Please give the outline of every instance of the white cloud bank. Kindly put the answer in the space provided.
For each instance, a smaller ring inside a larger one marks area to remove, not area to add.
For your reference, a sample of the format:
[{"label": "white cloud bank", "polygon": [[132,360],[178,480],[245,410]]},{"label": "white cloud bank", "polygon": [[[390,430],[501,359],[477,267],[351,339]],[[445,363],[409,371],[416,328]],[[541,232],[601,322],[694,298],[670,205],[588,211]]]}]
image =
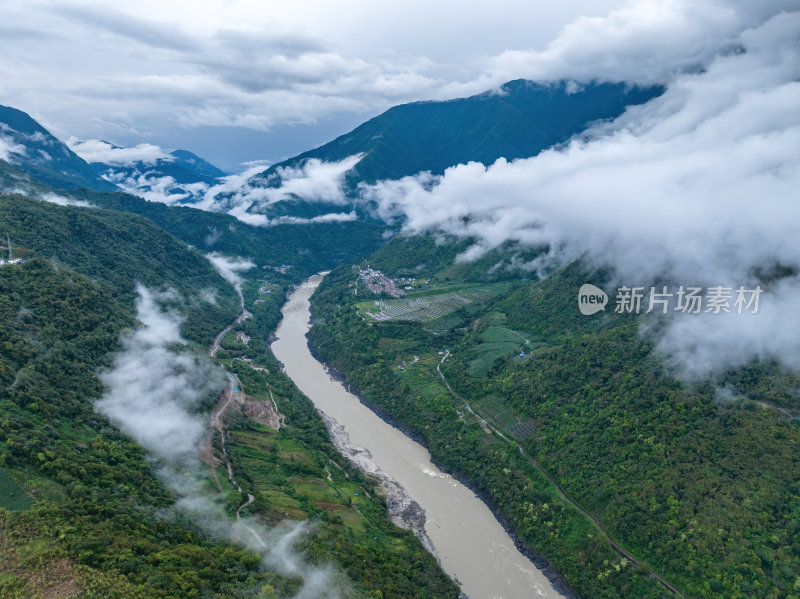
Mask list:
[{"label": "white cloud bank", "polygon": [[87,140],[81,140],[71,137],[66,141],[71,150],[90,163],[101,163],[113,166],[131,166],[138,162],[146,164],[154,164],[161,160],[172,162],[174,157],[155,144],[144,143],[131,147],[119,147],[104,141],[95,139]]},{"label": "white cloud bank", "polygon": [[[745,30],[731,40],[742,51],[718,55],[701,73],[676,75],[663,97],[630,109],[616,121],[594,131],[588,140],[576,140],[563,150],[549,150],[534,158],[509,162],[501,159],[489,167],[475,163],[449,168],[441,178],[424,174],[363,188],[363,197],[377,203],[379,216],[404,219],[407,232],[441,231],[478,240],[466,257],[474,256],[512,239],[526,245],[550,245],[551,251],[540,264],[562,264],[583,256],[597,265],[612,265],[621,283],[654,283],[665,276],[679,284],[755,285],[758,272],[773,270],[778,265],[800,270],[800,203],[797,191],[800,187],[800,12],[778,14],[761,26]],[[677,361],[697,374],[771,355],[794,367],[800,366],[800,338],[784,332],[800,330],[797,276],[771,288],[762,299],[762,315],[674,322],[661,344]]]},{"label": "white cloud bank", "polygon": [[222,277],[236,289],[237,293],[241,296],[241,288],[243,280],[239,273],[252,269],[256,266],[251,260],[239,257],[228,257],[215,251],[206,255],[206,257],[212,265]]},{"label": "white cloud bank", "polygon": [[180,334],[180,319],[174,314],[162,312],[158,306],[159,296],[143,287],[138,287],[137,316],[143,325],[125,340],[123,349],[114,360],[113,369],[100,375],[108,390],[94,406],[146,449],[159,467],[159,475],[178,496],[176,507],[188,515],[196,524],[215,536],[243,543],[252,551],[262,556],[265,567],[286,576],[301,578],[303,582],[294,599],[336,599],[342,595],[343,582],[333,569],[309,565],[293,548],[308,525],[300,522],[269,529],[253,518],[244,518],[231,523],[225,514],[221,497],[209,493],[203,482],[204,468],[197,455],[208,428],[207,417],[197,412],[200,401],[221,392],[227,382],[224,372],[208,359],[190,351]]},{"label": "white cloud bank", "polygon": [[280,167],[266,177],[259,176],[265,169],[264,165],[256,165],[241,174],[227,177],[220,184],[210,187],[205,193],[204,199],[191,205],[200,209],[227,213],[245,223],[257,226],[270,226],[282,224],[301,224],[343,222],[354,220],[358,217],[354,212],[332,212],[308,218],[289,216],[269,217],[262,212],[274,203],[299,199],[305,202],[327,204],[333,207],[344,206],[351,201],[346,197],[343,187],[345,174],[359,162],[364,155],[356,154],[334,162],[328,162],[312,158],[295,167]]},{"label": "white cloud bank", "polygon": [[15,143],[13,139],[0,135],[0,159],[12,163],[15,161],[12,155],[26,156],[26,151],[25,147],[19,144]]},{"label": "white cloud bank", "polygon": [[264,187],[252,190],[251,197],[258,192],[258,199],[267,204],[299,197],[307,201],[340,204],[345,202],[342,190],[342,182],[345,174],[354,167],[363,158],[363,154],[357,154],[335,162],[328,162],[313,158],[306,160],[301,164],[295,167],[281,167],[258,183],[269,184],[276,180],[280,182],[280,187]]}]

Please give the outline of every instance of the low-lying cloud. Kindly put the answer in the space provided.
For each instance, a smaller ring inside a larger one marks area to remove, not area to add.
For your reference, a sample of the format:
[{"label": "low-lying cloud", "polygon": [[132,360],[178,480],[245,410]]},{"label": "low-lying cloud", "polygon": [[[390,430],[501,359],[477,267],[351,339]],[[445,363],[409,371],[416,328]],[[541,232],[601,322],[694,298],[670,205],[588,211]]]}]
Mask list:
[{"label": "low-lying cloud", "polygon": [[101,163],[113,166],[129,166],[137,163],[154,164],[161,160],[170,162],[174,160],[174,156],[172,156],[157,145],[142,143],[132,147],[120,147],[101,140],[80,140],[71,136],[66,142],[70,149],[86,161],[90,163]]},{"label": "low-lying cloud", "polygon": [[38,194],[35,192],[31,193],[17,192],[30,197],[63,206],[93,207],[93,205],[88,202],[61,195],[54,193],[44,193]]},{"label": "low-lying cloud", "polygon": [[[546,151],[534,158],[509,162],[502,159],[490,166],[474,163],[452,167],[441,178],[424,174],[362,188],[363,195],[386,221],[403,220],[406,232],[442,232],[478,240],[464,257],[472,258],[511,240],[525,245],[550,247],[548,254],[534,265],[546,270],[582,257],[597,266],[612,266],[620,283],[653,285],[664,278],[681,284],[768,286],[762,301],[764,314],[675,322],[662,340],[662,348],[685,365],[694,360],[692,371],[696,374],[770,355],[796,367],[800,340],[780,332],[800,328],[795,291],[800,262],[800,239],[795,232],[800,216],[797,194],[800,184],[800,52],[800,12],[778,14],[760,27],[745,30],[731,40],[741,51],[722,52],[699,73],[675,76],[663,96],[631,109],[615,121],[598,127],[564,148]],[[791,279],[775,286],[763,276],[781,266],[793,272]]]},{"label": "low-lying cloud", "polygon": [[203,198],[211,185],[203,182],[187,183],[178,183],[172,176],[164,175],[156,170],[146,168],[142,169],[133,168],[117,171],[109,169],[101,173],[102,178],[118,186],[121,190],[149,201],[163,203],[169,205],[193,205],[198,199]]},{"label": "low-lying cloud", "polygon": [[[240,175],[227,176],[223,182],[208,189],[203,200],[192,204],[194,208],[227,213],[245,223],[257,226],[270,226],[282,224],[299,224],[343,222],[357,219],[355,212],[340,212],[341,208],[350,203],[343,188],[345,175],[362,159],[361,154],[346,157],[339,161],[329,162],[316,159],[309,159],[295,166],[279,167],[268,175],[263,175],[264,165],[257,164]],[[271,217],[264,213],[273,203],[296,200],[314,204],[325,204],[335,211],[312,217],[280,216]]]},{"label": "low-lying cloud", "polygon": [[[334,162],[328,162],[313,158],[304,161],[296,166],[279,167],[267,176],[257,178],[251,181],[252,195],[259,194],[259,200],[266,204],[299,197],[307,201],[339,204],[347,202],[342,190],[342,185],[345,174],[354,167],[363,158],[363,154],[356,154]],[[276,186],[271,185],[276,182],[280,184]],[[255,187],[259,184],[264,187]]]},{"label": "low-lying cloud", "polygon": [[[179,183],[173,177],[159,172],[158,168],[148,167],[145,163],[134,160],[126,163],[120,158],[115,164],[126,167],[118,170],[110,168],[100,175],[126,192],[151,201],[174,205],[190,206],[202,210],[226,213],[247,224],[264,227],[289,224],[294,225],[353,221],[358,217],[354,211],[344,212],[340,211],[351,202],[343,188],[345,175],[360,161],[362,155],[353,155],[338,161],[329,162],[316,159],[309,159],[295,166],[280,167],[268,175],[262,174],[269,165],[256,161],[241,173],[223,177],[217,184],[199,183]],[[304,217],[288,215],[271,216],[265,213],[271,205],[281,201],[292,202],[298,200],[313,204],[326,204],[331,211],[311,217]],[[83,157],[88,160],[92,155],[84,151]]]},{"label": "low-lying cloud", "polygon": [[219,395],[227,382],[227,375],[210,360],[190,350],[180,333],[181,320],[176,314],[164,312],[159,308],[159,294],[140,286],[138,290],[137,316],[142,326],[124,340],[123,350],[115,357],[113,368],[100,375],[108,390],[95,404],[96,408],[147,450],[157,467],[159,475],[178,497],[176,507],[206,531],[218,537],[241,543],[262,557],[265,567],[285,576],[302,578],[303,584],[294,599],[338,599],[345,583],[333,568],[310,566],[293,548],[310,525],[302,522],[290,523],[271,529],[250,517],[231,522],[224,513],[222,497],[209,492],[204,482],[208,473],[198,454],[209,427],[208,417],[198,411],[202,401]]},{"label": "low-lying cloud", "polygon": [[113,370],[102,374],[101,378],[110,391],[95,404],[97,409],[108,417],[146,449],[169,461],[186,460],[196,458],[199,442],[206,429],[204,418],[195,412],[200,402],[221,391],[227,382],[224,374],[209,361],[190,351],[174,351],[173,346],[186,344],[180,333],[180,320],[173,314],[162,312],[157,303],[158,296],[145,288],[138,287],[137,315],[143,326],[125,341],[124,350],[116,356]]},{"label": "low-lying cloud", "polygon": [[26,152],[25,146],[15,143],[13,139],[0,135],[0,159],[12,163],[15,161],[12,155],[25,156]]},{"label": "low-lying cloud", "polygon": [[251,260],[239,257],[229,257],[217,252],[206,254],[206,257],[222,277],[235,288],[241,296],[241,288],[243,280],[239,273],[252,269],[256,266]]}]

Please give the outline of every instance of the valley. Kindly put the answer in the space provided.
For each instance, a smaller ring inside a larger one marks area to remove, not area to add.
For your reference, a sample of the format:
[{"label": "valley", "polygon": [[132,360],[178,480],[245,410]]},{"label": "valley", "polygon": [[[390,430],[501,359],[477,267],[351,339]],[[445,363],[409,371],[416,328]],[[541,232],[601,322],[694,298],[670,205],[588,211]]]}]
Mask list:
[{"label": "valley", "polygon": [[[659,372],[649,357],[648,341],[637,338],[631,316],[613,315],[593,320],[581,316],[565,317],[562,310],[585,275],[577,264],[544,280],[510,286],[504,295],[453,312],[446,328],[392,318],[379,322],[359,318],[360,299],[348,292],[353,269],[342,265],[328,275],[312,299],[313,325],[310,336],[314,349],[344,375],[347,383],[428,445],[434,460],[449,471],[478,485],[528,547],[546,556],[579,596],[699,596],[718,591],[735,596],[734,588],[763,588],[763,577],[781,576],[780,569],[750,569],[750,584],[735,574],[746,570],[738,548],[727,554],[717,540],[720,529],[734,539],[744,521],[751,539],[758,535],[761,548],[780,537],[785,548],[772,556],[776,564],[792,556],[790,529],[797,525],[792,507],[779,499],[795,485],[793,453],[769,449],[778,438],[797,447],[800,427],[771,409],[752,410],[747,401],[718,404],[703,386],[686,385],[664,373],[648,387],[642,369]],[[752,431],[761,430],[755,454],[772,461],[767,484],[748,454],[736,450],[736,468],[719,450],[752,443]],[[790,396],[794,377],[779,370],[755,375],[770,392]],[[686,559],[695,571],[699,566],[681,548],[685,543],[715,566],[704,575],[705,584],[686,576]],[[757,499],[769,514],[783,514],[776,520],[754,522],[748,505]],[[740,496],[743,479],[750,479],[756,494],[738,507],[726,497]],[[702,460],[693,457],[699,438],[716,439],[718,450],[707,449]],[[630,372],[629,388],[626,402],[615,391],[624,372]],[[673,475],[658,474],[662,487],[654,486],[650,477],[667,463]],[[665,521],[654,517],[662,502],[674,511]],[[732,562],[727,575],[717,575],[721,556]],[[648,509],[651,517],[622,516]],[[707,494],[712,492],[726,508],[708,500]],[[787,568],[784,589],[794,584]],[[409,252],[407,266],[414,266],[416,256]],[[434,271],[431,285],[443,282]],[[631,441],[637,449],[618,450]],[[712,468],[714,476],[700,474]]]},{"label": "valley", "polygon": [[428,3],[274,6],[245,0],[197,6],[186,3],[34,3],[0,2],[0,372],[0,598],[28,599],[800,599],[800,246],[797,192],[800,187],[800,8],[796,0],[593,3],[434,6]]},{"label": "valley", "polygon": [[424,530],[446,572],[460,581],[463,590],[469,597],[501,596],[510,599],[522,599],[533,596],[563,597],[562,591],[572,594],[551,571],[546,578],[524,555],[518,552],[513,543],[492,513],[470,490],[431,463],[428,452],[395,428],[383,421],[343,388],[310,353],[306,345],[305,333],[308,327],[308,301],[320,279],[315,277],[298,287],[283,310],[284,316],[272,346],[276,356],[299,387],[327,417],[328,427],[336,438],[345,436],[344,447],[357,447],[349,450],[351,460],[392,486],[399,484],[421,507]]}]

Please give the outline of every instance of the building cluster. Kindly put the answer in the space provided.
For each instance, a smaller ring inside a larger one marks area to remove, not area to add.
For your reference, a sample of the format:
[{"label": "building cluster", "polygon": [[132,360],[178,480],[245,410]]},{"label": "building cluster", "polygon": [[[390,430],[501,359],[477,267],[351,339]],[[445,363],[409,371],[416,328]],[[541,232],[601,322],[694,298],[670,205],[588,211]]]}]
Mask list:
[{"label": "building cluster", "polygon": [[386,293],[391,296],[397,298],[405,295],[405,292],[397,286],[397,282],[401,282],[413,281],[413,279],[400,279],[396,281],[386,276],[379,270],[375,270],[369,267],[359,271],[359,278],[370,292],[377,294]]}]

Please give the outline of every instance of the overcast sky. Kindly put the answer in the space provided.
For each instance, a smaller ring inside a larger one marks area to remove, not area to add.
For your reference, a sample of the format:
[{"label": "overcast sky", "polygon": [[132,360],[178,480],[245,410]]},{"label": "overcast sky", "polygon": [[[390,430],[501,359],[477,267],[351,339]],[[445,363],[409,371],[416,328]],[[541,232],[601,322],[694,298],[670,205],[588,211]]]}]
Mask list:
[{"label": "overcast sky", "polygon": [[565,26],[579,18],[604,16],[624,3],[619,0],[568,0],[556,3],[503,0],[490,3],[443,0],[391,2],[371,0],[265,2],[242,0],[210,0],[200,3],[181,0],[139,0],[135,2],[4,0],[0,5],[0,103],[27,111],[58,136],[105,139],[124,146],[150,141],[169,149],[187,148],[232,171],[241,161],[284,158],[333,138],[392,105],[411,100],[452,97],[469,94],[525,74],[527,65],[497,67],[496,60],[511,51],[543,51]]},{"label": "overcast sky", "polygon": [[568,0],[555,3],[501,0],[492,3],[449,0],[392,2],[376,0],[265,2],[254,0],[141,0],[110,3],[99,0],[4,0],[0,5],[0,103],[27,111],[60,138],[103,139],[126,147],[148,141],[167,149],[189,149],[229,171],[242,171],[244,161],[283,159],[332,139],[395,104],[422,99],[444,99],[477,93],[516,78],[667,82],[676,72],[703,66],[720,51],[735,50],[740,32],[781,11],[798,8],[800,0]]}]

